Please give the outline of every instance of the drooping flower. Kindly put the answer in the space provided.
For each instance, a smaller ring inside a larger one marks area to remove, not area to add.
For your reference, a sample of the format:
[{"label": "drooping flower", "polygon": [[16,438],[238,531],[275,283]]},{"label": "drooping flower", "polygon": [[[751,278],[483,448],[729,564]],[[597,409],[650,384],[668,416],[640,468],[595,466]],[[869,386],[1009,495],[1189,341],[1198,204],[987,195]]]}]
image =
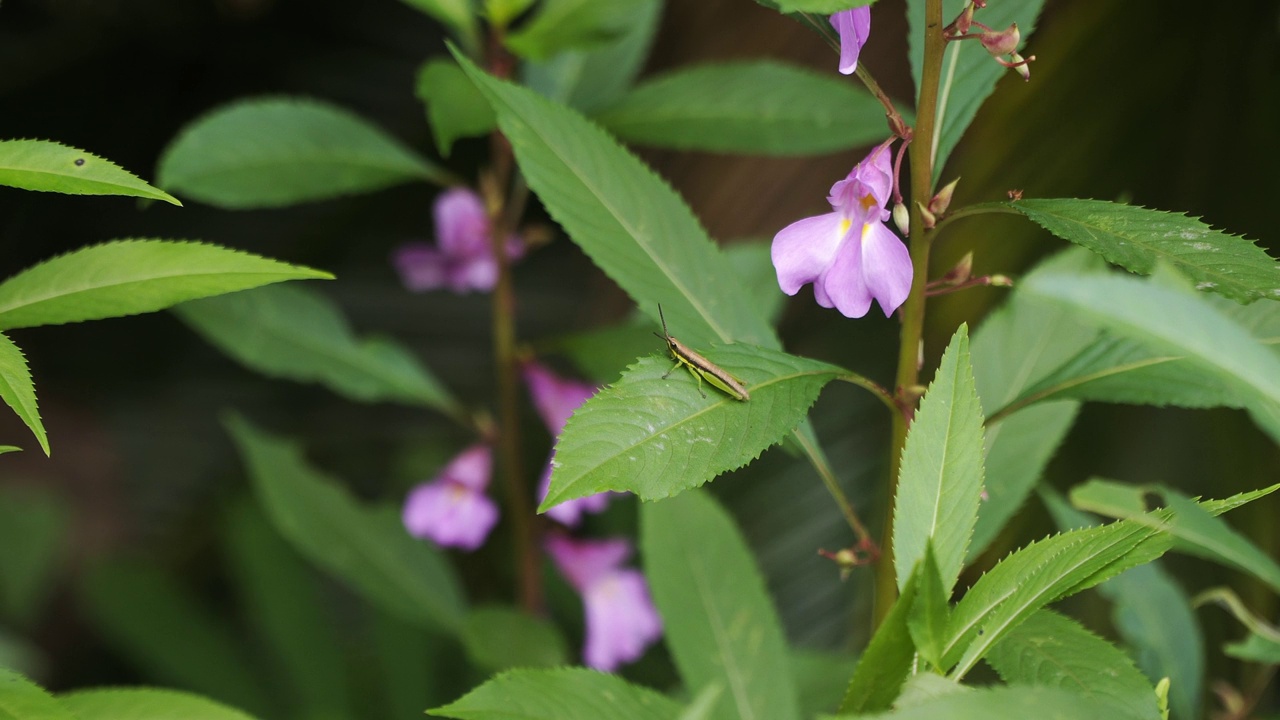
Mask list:
[{"label": "drooping flower", "polygon": [[498,507],[485,493],[491,475],[492,463],[491,449],[487,445],[479,444],[469,447],[457,456],[431,481],[418,485],[407,496],[402,512],[402,521],[409,533],[417,537],[429,539],[441,546],[455,547],[465,550],[474,550],[482,544],[498,519]]},{"label": "drooping flower", "polygon": [[[479,195],[467,188],[457,187],[446,191],[437,197],[433,209],[436,245],[421,242],[405,243],[394,252],[393,263],[406,287],[413,292],[447,288],[457,293],[492,290],[497,280],[498,267],[491,248],[490,234],[491,228],[489,216]],[[513,236],[506,244],[507,258],[514,259],[523,255],[523,245]]]},{"label": "drooping flower", "polygon": [[604,540],[577,540],[554,533],[546,539],[546,549],[562,573],[583,598],[586,632],[583,654],[585,664],[599,670],[609,672],[640,657],[648,646],[662,635],[662,621],[653,603],[644,576],[636,569],[619,567],[631,555],[632,549],[629,541],[619,538]]},{"label": "drooping flower", "polygon": [[[560,434],[572,413],[596,392],[595,388],[585,383],[560,377],[545,367],[535,362],[526,362],[523,367],[523,373],[536,409],[553,437]],[[607,506],[611,493],[605,492],[564,502],[548,510],[546,515],[568,527],[576,527],[584,513],[598,513]],[[545,499],[549,486],[552,468],[549,460],[540,479],[539,500]]]},{"label": "drooping flower", "polygon": [[787,295],[795,295],[803,285],[813,283],[816,302],[824,307],[836,307],[845,317],[856,318],[866,315],[874,298],[888,316],[905,301],[910,289],[913,275],[910,256],[905,246],[884,223],[891,214],[883,208],[889,199],[892,182],[892,169],[889,142],[876,148],[843,179],[833,184],[828,200],[834,212],[800,220],[779,231],[774,238],[770,252],[780,287]]},{"label": "drooping flower", "polygon": [[839,72],[847,75],[855,72],[859,55],[869,36],[871,9],[869,5],[838,12],[830,16],[829,21],[840,36],[840,51]]}]

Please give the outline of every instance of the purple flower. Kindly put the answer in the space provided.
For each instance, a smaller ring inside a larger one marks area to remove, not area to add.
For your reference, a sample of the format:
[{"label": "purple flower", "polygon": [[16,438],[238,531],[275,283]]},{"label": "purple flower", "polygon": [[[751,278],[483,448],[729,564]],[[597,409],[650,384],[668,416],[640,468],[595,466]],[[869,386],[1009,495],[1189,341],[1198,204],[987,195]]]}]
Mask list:
[{"label": "purple flower", "polygon": [[[437,246],[419,242],[403,244],[394,252],[393,262],[405,286],[412,291],[424,291],[446,287],[457,293],[492,290],[497,280],[498,267],[490,246],[490,220],[481,198],[469,188],[456,187],[437,196],[433,209]],[[523,253],[523,246],[516,237],[508,239],[506,250],[508,258],[519,258]]]},{"label": "purple flower", "polygon": [[779,231],[773,240],[771,254],[780,287],[787,295],[795,295],[804,284],[813,283],[816,302],[824,307],[836,307],[845,317],[855,318],[865,316],[875,298],[888,317],[906,299],[911,286],[913,274],[910,256],[905,246],[884,223],[891,214],[883,208],[889,198],[892,181],[891,153],[886,143],[877,147],[843,179],[832,186],[829,199],[833,212],[800,220]]},{"label": "purple flower", "polygon": [[859,54],[869,37],[871,10],[869,5],[838,12],[830,16],[829,20],[840,36],[840,51],[839,72],[848,75],[856,71]]},{"label": "purple flower", "polygon": [[631,554],[630,542],[620,538],[593,541],[572,539],[561,535],[550,535],[546,541],[546,548],[560,570],[582,597],[585,611],[586,635],[583,656],[586,665],[609,673],[622,664],[633,661],[642,655],[646,647],[658,639],[662,631],[662,622],[653,604],[643,575],[637,570],[619,567]]},{"label": "purple flower", "polygon": [[432,481],[418,485],[407,496],[402,513],[402,520],[409,533],[417,537],[429,539],[439,545],[473,551],[482,544],[498,519],[498,507],[484,492],[489,482],[492,465],[491,449],[486,445],[476,444],[465,450],[453,459]]},{"label": "purple flower", "polygon": [[[593,386],[578,381],[561,378],[540,364],[528,361],[523,367],[523,373],[535,406],[551,434],[555,437],[559,435],[573,412],[595,394],[596,390]],[[548,510],[546,514],[558,522],[569,527],[576,527],[583,513],[598,513],[607,506],[611,493],[606,492],[564,502]],[[540,480],[539,498],[544,500],[548,491],[552,469],[549,461]]]}]

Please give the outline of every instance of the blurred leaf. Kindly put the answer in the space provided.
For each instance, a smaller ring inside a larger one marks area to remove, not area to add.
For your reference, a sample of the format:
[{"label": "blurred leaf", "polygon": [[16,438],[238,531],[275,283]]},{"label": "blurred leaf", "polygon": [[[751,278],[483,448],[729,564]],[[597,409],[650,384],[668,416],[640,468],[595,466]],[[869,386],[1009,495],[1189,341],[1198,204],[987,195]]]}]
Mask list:
[{"label": "blurred leaf", "polygon": [[932,541],[926,541],[925,555],[917,562],[920,570],[913,570],[913,574],[918,574],[918,585],[917,596],[910,609],[908,628],[913,643],[922,658],[935,667],[941,668],[943,646],[947,639],[946,634],[950,616],[949,589],[945,586],[937,564]]},{"label": "blurred leaf", "polygon": [[[40,416],[34,386],[24,354],[6,335],[0,333],[0,396],[33,433],[47,457],[50,451],[47,435]],[[4,287],[0,285],[0,293]]]},{"label": "blurred leaf", "polygon": [[0,140],[0,184],[28,190],[84,195],[119,195],[161,200],[181,207],[177,199],[145,182],[112,162],[81,150],[48,140]]},{"label": "blurred leaf", "polygon": [[0,718],[7,720],[93,720],[89,718],[78,718],[64,707],[43,689],[20,675],[4,668],[0,668]]},{"label": "blurred leaf", "polygon": [[485,671],[494,672],[515,667],[554,667],[568,664],[568,647],[557,627],[545,620],[533,617],[515,608],[500,606],[476,607],[468,612],[462,632],[462,640],[470,660]]},{"label": "blurred leaf", "polygon": [[303,382],[317,382],[348,398],[363,401],[393,401],[430,407],[455,416],[462,410],[433,375],[404,347],[389,339],[357,339],[338,307],[318,292],[299,287],[271,286],[182,304],[173,311],[205,339],[248,368],[268,376]]},{"label": "blurred leaf", "polygon": [[1008,208],[1027,217],[1056,236],[1087,248],[1113,263],[1139,274],[1150,274],[1160,262],[1165,263],[1195,281],[1197,289],[1215,292],[1243,303],[1265,298],[1280,299],[1280,263],[1250,240],[1215,230],[1198,219],[1184,215],[1103,201],[1078,199],[1029,199],[1015,202],[992,203],[993,207]]},{"label": "blurred leaf", "polygon": [[68,506],[49,490],[44,488],[0,485],[0,548],[4,549],[0,554],[0,611],[8,622],[15,626],[28,627],[35,621],[52,591],[54,576],[63,557],[70,516]]},{"label": "blurred leaf", "polygon": [[436,145],[441,155],[448,158],[454,142],[460,138],[484,136],[496,127],[496,118],[488,103],[455,62],[446,58],[435,58],[428,61],[422,66],[417,75],[416,94],[419,100],[425,104],[428,118]]},{"label": "blurred leaf", "polygon": [[395,507],[364,507],[354,500],[336,481],[309,466],[296,445],[263,432],[239,416],[232,415],[226,422],[251,476],[260,502],[278,531],[304,556],[345,582],[372,603],[411,623],[456,633],[462,628],[463,600],[459,582],[447,560],[434,546],[411,537],[404,529]]},{"label": "blurred leaf", "polygon": [[810,718],[820,713],[831,713],[838,707],[849,680],[857,665],[857,659],[848,654],[799,649],[794,649],[791,654],[789,666],[799,701],[801,717]]},{"label": "blurred leaf", "polygon": [[198,598],[159,568],[135,562],[115,561],[94,567],[85,577],[81,592],[86,611],[96,632],[152,681],[187,689],[245,709],[253,714],[266,714],[274,706],[272,698],[258,676],[253,658],[239,640],[238,634]]},{"label": "blurred leaf", "polygon": [[270,651],[267,655],[281,672],[283,682],[273,683],[279,693],[290,692],[293,707],[298,707],[304,717],[337,719],[352,717],[352,705],[340,639],[335,631],[336,619],[324,606],[320,587],[310,568],[270,525],[260,509],[247,499],[235,505],[226,522],[224,533],[225,553],[242,603],[252,623],[254,633]]},{"label": "blurred leaf", "polygon": [[539,11],[528,23],[506,35],[504,39],[506,46],[518,56],[536,60],[543,60],[562,51],[594,48],[618,38],[625,30],[630,20],[633,0],[542,0]]},{"label": "blurred leaf", "polygon": [[1230,644],[1224,647],[1228,655],[1242,659],[1270,664],[1280,664],[1280,630],[1250,611],[1233,591],[1227,588],[1213,588],[1202,593],[1193,600],[1194,605],[1199,606],[1212,602],[1225,608],[1248,629],[1249,635],[1242,641]]},{"label": "blurred leaf", "polygon": [[141,239],[113,241],[76,250],[31,267],[0,283],[0,330],[84,321],[157,311],[182,302],[293,279],[330,279],[331,274],[205,243]]},{"label": "blurred leaf", "polygon": [[[1028,92],[1027,83],[1020,82],[1015,72],[998,64],[977,41],[948,42],[943,52],[934,157],[934,184],[938,180],[950,156],[986,99],[994,91],[997,81],[1006,75],[1011,78],[1004,91],[1009,93]],[[1001,31],[1016,21],[1022,38],[1028,38],[1034,31],[1044,0],[1026,0],[1017,3],[1004,2],[992,3],[976,18],[991,28]],[[923,70],[926,0],[907,0],[909,55],[915,87],[919,91]],[[942,4],[942,23],[950,23],[958,16],[968,0],[945,0]],[[915,142],[928,142],[929,138],[917,137]]]},{"label": "blurred leaf", "polygon": [[199,696],[178,691],[154,688],[112,688],[108,689],[81,690],[59,696],[59,701],[81,720],[187,720],[253,720],[250,716],[238,710]]},{"label": "blurred leaf", "polygon": [[[966,550],[976,522],[983,482],[983,419],[970,365],[968,327],[962,324],[953,336],[914,418],[902,453],[900,474],[894,506],[893,533],[893,553],[899,590],[903,587],[932,540],[942,585],[939,592],[948,598],[963,566]],[[927,579],[922,577],[920,592],[928,588]]]},{"label": "blurred leaf", "polygon": [[475,52],[479,46],[479,30],[477,26],[472,0],[402,0],[406,4],[419,10],[443,23],[454,30],[467,47]]},{"label": "blurred leaf", "polygon": [[916,601],[919,576],[917,566],[864,651],[852,676],[839,709],[840,713],[862,714],[888,710],[899,696],[903,685],[912,669],[915,658],[915,649],[909,628],[911,611]]},{"label": "blurred leaf", "polygon": [[506,25],[528,9],[536,0],[484,0],[483,6],[485,15],[492,24],[502,27]]},{"label": "blurred leaf", "polygon": [[761,241],[754,240],[737,242],[724,247],[723,252],[747,290],[749,298],[757,307],[757,311],[772,326],[776,325],[784,308],[787,296],[780,291],[775,270],[771,258],[771,241]]},{"label": "blurred leaf", "polygon": [[452,182],[448,174],[361,117],[335,105],[314,99],[269,97],[237,101],[216,109],[187,125],[165,150],[158,164],[158,185],[225,210],[280,207],[379,190],[419,179],[442,185]]},{"label": "blurred leaf", "polygon": [[406,623],[386,613],[370,607],[370,620],[376,660],[376,679],[385,699],[387,718],[403,718],[420,717],[426,708],[437,705],[455,694],[455,690],[445,690],[454,679],[450,671],[471,670],[456,661],[462,650],[446,638]]},{"label": "blurred leaf", "polygon": [[[992,687],[942,694],[923,702],[882,714],[857,716],[866,720],[973,720],[1026,720],[1031,717],[1040,720],[1095,720],[1112,717],[1113,708],[1092,699],[1057,688],[1035,687]],[[853,718],[843,715],[838,718]]]},{"label": "blurred leaf", "polygon": [[1039,610],[992,648],[986,659],[1006,683],[1013,685],[1031,685],[1061,688],[1106,704],[1112,711],[1107,717],[1142,718],[1148,720],[1160,720],[1154,688],[1120,649],[1086,629],[1074,620],[1048,610]]},{"label": "blurred leaf", "polygon": [[668,497],[711,480],[718,474],[748,464],[798,425],[824,385],[845,371],[828,364],[747,345],[728,345],[706,351],[706,357],[740,379],[752,395],[750,401],[737,401],[704,382],[706,398],[699,396],[696,380],[682,369],[662,377],[673,369],[668,359],[653,356],[640,359],[619,380],[596,394],[574,413],[560,437],[554,458],[551,485],[539,511],[544,511],[558,503],[608,490],[631,491],[646,500]]},{"label": "blurred leaf", "polygon": [[872,4],[875,0],[756,0],[760,4],[785,13],[804,12],[827,15],[855,7],[859,7]]},{"label": "blurred leaf", "polygon": [[1223,649],[1228,656],[1247,661],[1257,662],[1268,665],[1280,665],[1280,641],[1250,633],[1243,641],[1226,644]]},{"label": "blurred leaf", "polygon": [[752,717],[785,720],[798,717],[798,705],[788,666],[788,652],[778,617],[748,546],[729,515],[706,493],[686,493],[675,499],[641,505],[641,541],[645,572],[664,623],[667,642],[688,692],[695,693],[712,684],[725,687],[712,717],[733,720]]},{"label": "blurred leaf", "polygon": [[29,676],[40,676],[47,667],[47,659],[41,650],[26,640],[11,634],[0,628],[0,667]]},{"label": "blurred leaf", "polygon": [[430,715],[468,720],[599,720],[604,717],[613,720],[671,720],[679,714],[681,708],[675,702],[653,690],[629,683],[619,677],[582,668],[563,668],[559,669],[523,669],[504,672],[493,677],[463,697],[445,706],[428,710]]},{"label": "blurred leaf", "polygon": [[882,140],[886,134],[883,108],[874,97],[845,80],[773,61],[755,60],[683,68],[644,82],[618,101],[595,114],[595,119],[624,141],[676,149],[757,155],[797,155],[820,154],[863,146]]},{"label": "blurred leaf", "polygon": [[932,703],[935,699],[948,695],[971,691],[971,688],[931,672],[921,672],[910,677],[904,685],[901,693],[893,705],[895,709],[902,710],[918,705]]}]

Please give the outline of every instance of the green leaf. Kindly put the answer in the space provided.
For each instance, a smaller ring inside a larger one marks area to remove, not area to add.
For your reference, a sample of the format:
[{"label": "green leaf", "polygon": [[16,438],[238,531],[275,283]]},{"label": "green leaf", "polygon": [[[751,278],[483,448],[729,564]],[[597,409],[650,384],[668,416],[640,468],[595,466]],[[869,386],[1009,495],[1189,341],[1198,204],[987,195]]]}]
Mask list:
[{"label": "green leaf", "polygon": [[542,61],[562,51],[588,49],[597,47],[617,38],[624,32],[631,19],[632,0],[543,0],[538,14],[529,22],[504,38],[507,47],[520,57]]},{"label": "green leaf", "polygon": [[1267,622],[1249,610],[1236,594],[1228,588],[1214,588],[1201,593],[1192,602],[1197,606],[1212,602],[1222,606],[1238,619],[1250,632],[1243,641],[1227,645],[1223,648],[1228,654],[1238,658],[1270,664],[1279,664],[1276,659],[1280,654],[1280,629]]},{"label": "green leaf", "polygon": [[1031,199],[1014,202],[1000,202],[993,205],[1014,210],[1061,238],[1080,245],[1135,273],[1150,274],[1160,262],[1169,265],[1195,282],[1197,289],[1212,291],[1243,303],[1265,298],[1280,299],[1280,264],[1250,240],[1215,230],[1197,218],[1106,201],[1075,199]]},{"label": "green leaf", "polygon": [[911,607],[908,622],[908,627],[913,643],[921,656],[935,667],[941,667],[943,646],[947,639],[946,635],[950,618],[949,590],[945,585],[937,564],[932,541],[927,541],[925,553],[918,563],[919,569],[912,572],[920,577],[917,596]]},{"label": "green leaf", "polygon": [[370,192],[417,180],[441,184],[452,182],[448,174],[364,119],[338,106],[312,99],[271,97],[237,101],[212,111],[188,125],[165,150],[158,167],[158,185],[220,208],[239,209],[281,207],[353,194]]},{"label": "green leaf", "polygon": [[471,0],[402,0],[406,4],[413,7],[447,25],[457,33],[459,38],[470,50],[475,51],[479,49],[479,31]]},{"label": "green leaf", "polygon": [[1251,633],[1242,641],[1226,644],[1223,649],[1227,655],[1242,660],[1256,662],[1268,665],[1280,665],[1280,642],[1260,635]]},{"label": "green leaf", "polygon": [[[23,352],[6,336],[0,333],[0,396],[27,426],[32,431],[47,457],[50,451],[46,432],[39,414],[34,385]],[[0,284],[0,294],[4,286]]]},{"label": "green leaf", "polygon": [[82,602],[97,634],[153,681],[193,691],[259,714],[273,714],[274,701],[260,677],[254,659],[224,616],[216,614],[203,598],[176,583],[173,577],[160,568],[134,561],[115,561],[95,567],[87,574],[80,589]]},{"label": "green leaf", "polygon": [[642,357],[620,379],[591,398],[569,419],[557,445],[550,488],[539,510],[543,511],[561,502],[609,490],[632,492],[646,500],[668,497],[711,480],[720,473],[744,466],[797,427],[824,385],[845,371],[830,365],[758,347],[732,344],[705,351],[706,358],[742,380],[752,398],[742,403],[703,382],[705,397],[699,395],[697,381],[683,369],[674,369],[667,357]]},{"label": "green leaf", "polygon": [[143,239],[114,241],[77,250],[46,261],[21,272],[0,283],[0,330],[131,315],[164,309],[181,302],[293,279],[329,279],[329,273],[265,258],[253,254],[201,243]]},{"label": "green leaf", "polygon": [[529,8],[535,0],[483,0],[484,16],[494,25],[504,27],[511,21],[515,19]]},{"label": "green leaf", "polygon": [[749,549],[729,515],[706,493],[687,493],[669,501],[641,504],[641,541],[645,570],[656,604],[663,618],[666,640],[687,690],[693,694],[712,684],[723,687],[712,718],[764,718],[786,720],[798,717],[797,701],[788,666],[788,653],[780,623]]},{"label": "green leaf", "polygon": [[407,349],[390,339],[357,339],[338,308],[321,294],[302,287],[280,285],[185,303],[173,309],[175,313],[205,339],[248,368],[268,376],[303,382],[317,382],[342,395],[358,401],[392,401],[434,408],[453,416],[463,412],[455,399]]},{"label": "green leaf", "polygon": [[231,416],[226,422],[252,478],[258,498],[278,531],[302,554],[349,585],[369,601],[413,624],[458,633],[463,622],[463,601],[458,579],[439,550],[406,534],[396,507],[362,507],[336,482],[308,465],[296,445],[265,433],[238,416]]},{"label": "green leaf", "polygon": [[914,706],[933,702],[937,698],[958,693],[968,692],[973,689],[944,677],[930,672],[921,672],[910,677],[902,688],[902,692],[893,704],[894,708],[898,710],[903,710]]},{"label": "green leaf", "polygon": [[834,711],[841,701],[849,680],[857,665],[856,658],[849,654],[800,649],[792,651],[789,664],[800,705],[801,717],[810,718],[820,713]]},{"label": "green leaf", "polygon": [[942,584],[941,591],[946,597],[958,578],[977,517],[983,481],[983,419],[970,364],[967,325],[961,325],[952,338],[911,425],[902,455],[901,469],[894,506],[893,535],[893,552],[899,588],[904,586],[915,565],[925,556],[926,546],[932,541]]},{"label": "green leaf", "polygon": [[[936,184],[950,156],[985,100],[994,90],[998,80],[1009,75],[1005,93],[1027,93],[1026,83],[1020,82],[1015,72],[998,64],[977,41],[948,42],[943,54],[941,72],[942,87],[938,105],[933,180]],[[1045,0],[1026,0],[1018,3],[992,3],[975,18],[990,27],[1001,31],[1016,21],[1022,38],[1030,37]],[[939,30],[925,28],[925,0],[907,0],[909,54],[915,87],[920,88],[923,69],[924,43],[926,32]],[[963,9],[967,0],[944,0],[942,10],[943,23],[950,23]],[[929,142],[929,138],[917,137],[915,142]]]},{"label": "green leaf", "polygon": [[417,74],[416,93],[419,100],[425,104],[428,118],[437,147],[442,156],[448,157],[454,142],[460,138],[484,136],[496,127],[496,118],[488,103],[458,66],[449,59],[436,58],[426,62]]},{"label": "green leaf", "polygon": [[170,195],[152,186],[110,161],[87,152],[52,141],[40,140],[0,140],[0,184],[28,190],[83,195],[119,195],[161,200],[180,207],[182,203]]},{"label": "green leaf", "polygon": [[982,577],[966,594],[952,614],[950,637],[944,652],[946,664],[959,653],[959,663],[950,676],[956,679],[963,677],[992,646],[1033,613],[1051,603],[1091,587],[1129,568],[1142,564],[1162,555],[1170,545],[1170,538],[1159,530],[1134,521],[1120,521],[1106,526],[1070,531],[1032,544],[1008,556]]},{"label": "green leaf", "polygon": [[40,612],[48,609],[46,602],[54,588],[55,575],[67,549],[67,536],[71,515],[66,503],[46,487],[14,485],[0,485],[0,548],[4,549],[0,554],[0,612],[10,627],[30,628],[39,618]]},{"label": "green leaf", "polygon": [[94,720],[91,718],[78,718],[64,707],[43,689],[11,670],[0,668],[0,718],[7,720]]},{"label": "green leaf", "polygon": [[496,606],[477,607],[468,612],[462,632],[462,641],[470,660],[482,669],[491,672],[517,667],[553,667],[567,664],[569,655],[566,641],[555,625],[543,619],[533,617],[515,608]]},{"label": "green leaf", "polygon": [[656,691],[629,683],[619,677],[581,668],[525,669],[509,671],[495,676],[463,697],[445,706],[428,710],[431,715],[469,720],[598,720],[603,717],[612,720],[671,720],[680,713],[680,705]]},{"label": "green leaf", "polygon": [[82,720],[172,720],[177,717],[186,720],[252,720],[251,716],[233,708],[196,695],[173,690],[153,688],[111,688],[77,691],[59,696],[59,702]]},{"label": "green leaf", "polygon": [[1009,685],[1031,685],[1061,688],[1105,704],[1112,710],[1108,717],[1141,718],[1145,720],[1160,720],[1154,689],[1125,653],[1109,642],[1092,633],[1074,620],[1048,610],[1039,610],[992,648],[986,660]]},{"label": "green leaf", "polygon": [[884,139],[884,110],[877,100],[845,79],[771,61],[741,61],[680,69],[642,83],[622,99],[595,114],[595,119],[623,140],[646,145],[691,150],[758,155],[796,155],[819,154],[863,146]]},{"label": "green leaf", "polygon": [[1111,707],[1089,698],[1056,688],[1034,687],[995,687],[974,689],[970,691],[943,694],[926,701],[883,714],[858,716],[864,720],[937,720],[942,717],[948,720],[1025,720],[1030,717],[1039,720],[1094,720],[1113,717]]},{"label": "green leaf", "polygon": [[840,11],[872,4],[873,0],[771,0],[767,3],[761,3],[785,13],[806,12],[827,15],[835,13]]},{"label": "green leaf", "polygon": [[438,705],[457,693],[455,669],[460,665],[461,648],[449,638],[403,622],[389,614],[374,610],[368,614],[375,663],[372,669],[386,709],[383,718],[406,718],[420,717],[426,708]]},{"label": "green leaf", "polygon": [[269,651],[265,655],[272,660],[279,679],[272,683],[278,693],[288,695],[301,714],[308,717],[351,718],[352,703],[336,618],[327,606],[315,573],[271,526],[261,510],[246,497],[235,504],[226,521],[223,536],[224,550],[241,603],[255,633]]},{"label": "green leaf", "polygon": [[862,714],[887,710],[899,696],[903,685],[912,669],[916,651],[909,628],[910,617],[918,596],[919,572],[918,568],[910,577],[861,656],[839,709],[840,713]]}]

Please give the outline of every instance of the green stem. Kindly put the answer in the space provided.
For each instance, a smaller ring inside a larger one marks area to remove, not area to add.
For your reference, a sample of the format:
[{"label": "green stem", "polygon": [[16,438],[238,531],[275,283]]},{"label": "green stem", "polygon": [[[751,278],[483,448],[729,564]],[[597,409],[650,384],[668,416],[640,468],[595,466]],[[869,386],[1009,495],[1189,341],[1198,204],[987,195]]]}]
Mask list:
[{"label": "green stem", "polygon": [[897,415],[901,409],[894,396],[881,385],[858,374],[852,373],[840,376],[837,379],[865,389],[870,392],[888,408],[893,415]]},{"label": "green stem", "polygon": [[[919,384],[920,358],[924,319],[931,235],[927,233],[917,203],[912,201],[909,245],[914,274],[911,290],[900,311],[902,322],[896,389],[903,411],[894,415],[890,453],[890,472],[885,494],[888,503],[879,564],[876,569],[876,595],[873,613],[874,627],[879,627],[896,600],[897,590],[892,550],[893,515],[900,460],[908,428],[918,400],[913,389]],[[912,199],[925,204],[932,195],[932,144],[937,131],[936,122],[943,54],[946,44],[943,34],[942,0],[927,0],[925,6],[925,44],[914,140],[909,147]]]}]

